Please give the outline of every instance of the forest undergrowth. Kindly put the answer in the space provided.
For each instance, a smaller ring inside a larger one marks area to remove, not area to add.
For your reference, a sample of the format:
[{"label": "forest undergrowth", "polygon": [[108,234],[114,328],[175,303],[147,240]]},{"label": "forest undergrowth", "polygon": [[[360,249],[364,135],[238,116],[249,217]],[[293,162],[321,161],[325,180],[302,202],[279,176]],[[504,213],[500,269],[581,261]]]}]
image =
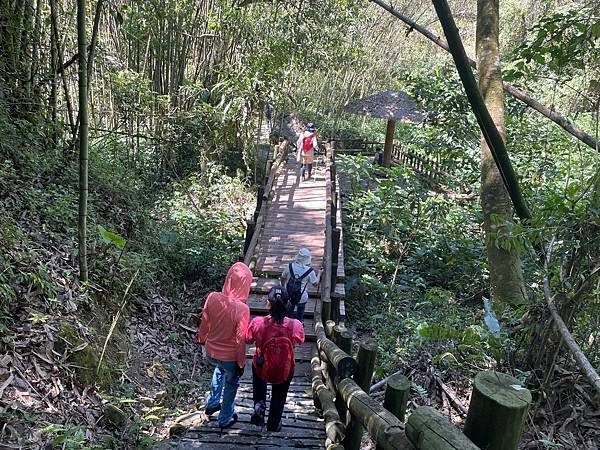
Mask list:
[{"label": "forest undergrowth", "polygon": [[208,291],[218,287],[230,263],[240,255],[245,217],[255,201],[247,181],[214,162],[207,165],[206,170],[158,179],[114,161],[95,157],[97,148],[107,151],[106,145],[123,145],[97,138],[92,146],[90,166],[90,271],[94,274],[84,287],[77,279],[76,223],[77,167],[72,151],[54,146],[49,129],[42,123],[11,121],[2,111],[0,125],[3,138],[0,144],[0,192],[4,193],[0,207],[0,304],[1,318],[0,367],[2,403],[0,411],[0,441],[12,448],[142,448],[168,435],[172,419],[203,401],[206,384],[205,362],[194,358],[193,336],[197,328],[202,300]]},{"label": "forest undergrowth", "polygon": [[[561,238],[561,264],[583,244],[598,250],[597,207],[594,198],[586,198],[584,193],[598,188],[598,158],[589,152],[573,150],[572,144],[553,127],[544,126],[544,140],[539,140],[538,120],[509,102],[508,131],[511,151],[528,196],[536,201],[539,218],[528,227],[518,224],[498,240],[497,245],[518,248],[524,261],[529,303],[511,307],[491,306],[488,270],[482,226],[483,217],[478,200],[479,143],[475,127],[456,81],[431,74],[425,78],[412,76],[400,83],[435,112],[429,127],[401,126],[395,136],[405,149],[442,163],[447,175],[432,182],[405,165],[386,169],[373,165],[370,158],[339,155],[338,160],[344,203],[344,226],[347,280],[347,319],[358,339],[364,336],[375,337],[380,345],[375,377],[379,379],[399,370],[413,380],[409,410],[421,405],[434,405],[461,426],[468,406],[472,380],[477,372],[490,369],[511,373],[534,393],[534,405],[528,417],[522,448],[594,448],[600,434],[600,421],[588,383],[576,370],[569,355],[557,352],[552,368],[535,366],[533,355],[542,352],[537,336],[544,332],[540,319],[547,316],[540,287],[541,265],[527,250],[531,243],[554,232]],[[382,127],[353,118],[310,116],[322,122],[324,133],[339,134],[347,138],[383,141]],[[590,319],[589,327],[577,328],[578,337],[596,368],[600,361],[594,341],[597,297],[592,289],[588,302],[580,307],[579,314]],[[553,281],[559,290],[569,289],[563,268],[555,268],[564,274]]]}]

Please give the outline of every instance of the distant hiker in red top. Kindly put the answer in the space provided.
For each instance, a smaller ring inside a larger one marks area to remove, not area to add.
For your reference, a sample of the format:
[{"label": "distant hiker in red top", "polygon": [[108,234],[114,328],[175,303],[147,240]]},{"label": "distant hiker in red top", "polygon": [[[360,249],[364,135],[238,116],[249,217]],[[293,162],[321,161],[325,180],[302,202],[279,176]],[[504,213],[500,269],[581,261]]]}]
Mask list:
[{"label": "distant hiker in red top", "polygon": [[[246,350],[245,339],[249,318],[249,309],[246,304],[249,294],[252,281],[252,274],[250,270],[245,264],[238,262],[229,269],[221,292],[212,292],[208,295],[203,310],[201,323],[196,339],[196,343],[204,345],[208,361],[215,367],[211,383],[211,389],[205,412],[208,416],[220,410],[218,421],[220,428],[227,428],[237,422],[237,416],[234,412],[234,402],[239,384],[239,379],[244,370],[246,359]],[[223,392],[223,400],[221,404],[221,396]]]},{"label": "distant hiker in red top", "polygon": [[312,123],[308,123],[304,132],[302,132],[297,142],[298,153],[297,156],[297,161],[302,163],[301,170],[301,176],[304,181],[306,173],[308,173],[308,179],[312,178],[312,172],[315,154],[315,152],[318,148],[317,134],[315,125]]},{"label": "distant hiker in red top", "polygon": [[272,393],[267,427],[267,431],[281,431],[281,419],[289,387],[294,374],[295,361],[294,356],[294,350],[295,346],[304,342],[304,328],[298,320],[285,317],[288,305],[287,292],[281,287],[273,287],[267,295],[271,313],[265,317],[255,317],[250,324],[246,336],[247,343],[256,343],[256,351],[252,364],[254,412],[251,417],[251,423],[263,427],[266,408],[267,383],[272,383]]}]

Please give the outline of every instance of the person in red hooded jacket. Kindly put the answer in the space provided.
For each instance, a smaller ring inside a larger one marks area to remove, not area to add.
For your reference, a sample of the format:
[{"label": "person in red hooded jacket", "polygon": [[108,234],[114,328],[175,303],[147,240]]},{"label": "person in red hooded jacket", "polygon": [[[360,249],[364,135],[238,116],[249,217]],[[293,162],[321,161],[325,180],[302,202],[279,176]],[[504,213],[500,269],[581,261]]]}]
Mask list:
[{"label": "person in red hooded jacket", "polygon": [[241,262],[237,262],[229,269],[221,292],[212,292],[208,295],[204,307],[200,326],[195,342],[204,346],[207,359],[215,368],[211,383],[210,395],[207,402],[205,413],[209,416],[220,410],[218,421],[220,428],[228,428],[237,422],[237,415],[234,411],[234,402],[239,384],[239,378],[243,373],[246,361],[246,348],[245,339],[249,318],[249,308],[246,303],[248,298],[252,281],[252,274],[249,268]]}]

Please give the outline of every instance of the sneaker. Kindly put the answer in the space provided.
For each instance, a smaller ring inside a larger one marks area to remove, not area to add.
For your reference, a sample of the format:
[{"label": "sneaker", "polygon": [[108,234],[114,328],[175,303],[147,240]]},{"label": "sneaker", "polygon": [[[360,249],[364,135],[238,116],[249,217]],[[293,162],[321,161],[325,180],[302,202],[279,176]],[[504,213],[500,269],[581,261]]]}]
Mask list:
[{"label": "sneaker", "polygon": [[276,432],[280,432],[282,428],[282,424],[280,421],[277,426],[272,426],[271,424],[267,424],[267,431]]},{"label": "sneaker", "polygon": [[265,423],[265,420],[264,420],[266,408],[264,404],[261,402],[259,402],[255,404],[255,405],[253,414],[251,415],[250,422],[254,425],[258,426],[263,427]]},{"label": "sneaker", "polygon": [[208,406],[205,410],[205,414],[208,416],[210,416],[221,409],[221,404],[217,404],[216,406],[208,408]]},{"label": "sneaker", "polygon": [[219,425],[222,432],[225,429],[229,428],[234,425],[238,421],[238,417],[237,413],[234,413],[232,417],[228,423],[224,425]]}]

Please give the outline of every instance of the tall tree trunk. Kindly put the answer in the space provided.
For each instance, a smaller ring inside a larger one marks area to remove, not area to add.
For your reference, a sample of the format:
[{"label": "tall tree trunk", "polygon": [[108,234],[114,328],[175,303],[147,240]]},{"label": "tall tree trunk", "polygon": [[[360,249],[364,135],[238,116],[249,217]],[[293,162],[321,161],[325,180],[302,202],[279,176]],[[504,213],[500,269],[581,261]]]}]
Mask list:
[{"label": "tall tree trunk", "polygon": [[[486,141],[482,137],[481,142],[481,203],[484,216],[484,228],[493,300],[500,303],[516,304],[525,301],[525,292],[520,258],[514,250],[507,250],[500,247],[497,242],[503,239],[507,232],[507,228],[513,219],[511,202],[498,169]],[[476,45],[479,86],[488,109],[501,135],[505,138],[503,91],[499,52],[499,0],[477,0],[477,11]]]},{"label": "tall tree trunk", "polygon": [[79,258],[80,278],[82,282],[88,281],[87,252],[86,238],[87,232],[87,209],[88,187],[88,111],[87,96],[88,92],[87,83],[87,54],[86,31],[86,0],[78,0],[77,5],[77,37],[79,57],[79,82],[78,86],[79,96],[79,117],[80,121],[79,138],[79,219],[78,224],[79,246]]},{"label": "tall tree trunk", "polygon": [[[49,98],[49,107],[51,114],[51,119],[53,124],[56,124],[58,119],[57,110],[57,102],[58,92],[57,75],[58,55],[57,44],[55,37],[54,26],[51,22],[51,27],[49,35],[50,39],[50,62],[51,82],[51,86]],[[54,144],[58,144],[58,136],[55,130],[53,133],[52,140]],[[56,18],[51,15],[51,21]]]},{"label": "tall tree trunk", "polygon": [[57,63],[57,71],[60,70],[62,81],[63,90],[67,109],[67,116],[71,130],[72,135],[75,136],[76,131],[75,126],[75,122],[71,97],[69,93],[67,78],[65,69],[60,69],[63,67],[64,55],[64,48],[58,32],[58,16],[56,0],[50,0],[49,5],[50,3],[51,33],[53,34],[58,58]]}]

